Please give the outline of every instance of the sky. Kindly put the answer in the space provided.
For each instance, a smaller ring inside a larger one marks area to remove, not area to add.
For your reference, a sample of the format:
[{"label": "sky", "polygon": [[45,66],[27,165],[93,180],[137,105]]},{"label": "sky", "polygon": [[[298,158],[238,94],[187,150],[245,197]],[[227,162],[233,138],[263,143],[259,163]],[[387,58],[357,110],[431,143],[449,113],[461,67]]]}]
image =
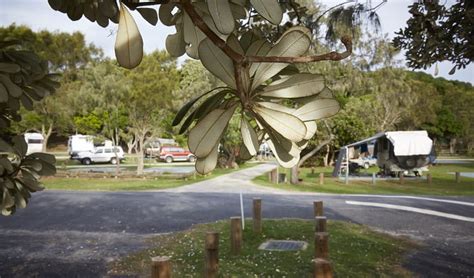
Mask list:
[{"label": "sky", "polygon": [[[102,48],[107,56],[114,57],[114,48],[115,36],[112,34],[117,30],[117,25],[112,23],[107,28],[103,28],[96,24],[91,22],[83,17],[78,21],[73,22],[64,14],[53,10],[49,5],[47,0],[0,0],[0,26],[7,26],[15,22],[18,25],[27,25],[35,31],[42,30],[69,32],[80,31],[85,34],[86,42],[93,43]],[[394,37],[394,32],[404,27],[409,16],[408,7],[414,0],[390,0],[379,8],[377,12],[381,20],[382,32],[387,33],[390,38]],[[145,52],[149,53],[157,49],[164,49],[166,36],[175,32],[174,27],[168,27],[158,23],[157,26],[153,26],[144,21],[141,16],[133,14],[143,38]],[[443,62],[439,64],[439,76],[449,79],[469,82],[474,85],[474,64],[463,70],[459,70],[453,75],[447,75],[453,66],[448,62]],[[338,0],[322,0],[320,2],[329,7],[344,1]],[[373,7],[383,0],[372,0]],[[434,66],[426,71],[427,73],[434,74]],[[455,0],[445,0],[449,3]],[[399,58],[403,59],[403,55]]]}]

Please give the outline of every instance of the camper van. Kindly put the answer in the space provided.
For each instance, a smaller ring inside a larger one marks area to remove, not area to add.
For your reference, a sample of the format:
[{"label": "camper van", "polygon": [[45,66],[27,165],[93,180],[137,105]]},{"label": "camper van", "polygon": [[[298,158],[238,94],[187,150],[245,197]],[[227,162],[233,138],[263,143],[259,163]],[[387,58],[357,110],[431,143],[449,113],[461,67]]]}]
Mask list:
[{"label": "camper van", "polygon": [[[433,142],[428,136],[426,131],[423,130],[419,131],[403,131],[381,132],[371,137],[345,146],[340,149],[338,158],[333,172],[333,176],[337,176],[344,172],[356,172],[359,167],[358,160],[363,161],[364,158],[360,159],[355,158],[354,155],[360,153],[366,153],[368,157],[376,159],[376,164],[380,170],[380,174],[386,176],[396,176],[402,174],[415,175],[419,175],[428,170],[427,166],[434,162],[435,156]],[[367,146],[374,143],[372,152]]]},{"label": "camper van", "polygon": [[44,139],[43,135],[39,133],[25,133],[24,136],[25,140],[27,144],[27,154],[29,154],[37,152],[42,152],[43,149]]},{"label": "camper van", "polygon": [[76,134],[69,137],[68,144],[68,152],[71,157],[71,158],[77,155],[79,152],[94,151],[94,147],[93,136],[87,135]]}]

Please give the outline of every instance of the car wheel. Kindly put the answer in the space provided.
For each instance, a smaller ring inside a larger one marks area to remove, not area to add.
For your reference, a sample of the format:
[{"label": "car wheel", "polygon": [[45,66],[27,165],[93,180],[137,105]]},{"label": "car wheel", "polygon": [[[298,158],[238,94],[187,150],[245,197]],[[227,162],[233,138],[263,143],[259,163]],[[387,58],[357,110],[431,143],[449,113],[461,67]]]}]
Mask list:
[{"label": "car wheel", "polygon": [[85,159],[81,159],[83,160],[81,161],[83,165],[90,165],[91,163],[91,159],[89,158],[83,158]]},{"label": "car wheel", "polygon": [[193,156],[189,156],[189,160],[188,158],[189,162],[194,162],[196,158],[194,157],[196,156],[191,155]]},{"label": "car wheel", "polygon": [[364,162],[364,167],[365,169],[369,169],[370,167],[370,165],[367,161],[365,164]]},{"label": "car wheel", "polygon": [[170,156],[169,156],[165,158],[165,161],[168,163],[172,163],[173,162],[173,158]]},{"label": "car wheel", "polygon": [[117,158],[113,157],[115,158],[111,158],[110,163],[114,165],[117,164],[118,160],[117,162]]}]

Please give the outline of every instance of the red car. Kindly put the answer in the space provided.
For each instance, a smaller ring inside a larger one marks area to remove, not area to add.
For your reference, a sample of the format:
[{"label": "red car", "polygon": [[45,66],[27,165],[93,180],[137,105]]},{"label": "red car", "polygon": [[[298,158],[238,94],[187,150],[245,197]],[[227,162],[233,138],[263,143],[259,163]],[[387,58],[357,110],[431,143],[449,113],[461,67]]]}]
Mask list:
[{"label": "red car", "polygon": [[196,158],[191,152],[180,147],[162,147],[160,151],[160,155],[159,157],[160,159],[165,161],[168,163],[170,163],[174,161],[185,161],[194,162]]}]

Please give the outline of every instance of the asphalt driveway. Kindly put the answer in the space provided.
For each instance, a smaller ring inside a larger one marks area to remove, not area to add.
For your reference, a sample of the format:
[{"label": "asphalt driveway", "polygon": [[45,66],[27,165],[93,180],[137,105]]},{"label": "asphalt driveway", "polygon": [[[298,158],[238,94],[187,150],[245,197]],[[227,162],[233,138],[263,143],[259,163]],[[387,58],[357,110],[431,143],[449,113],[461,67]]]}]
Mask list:
[{"label": "asphalt driveway", "polygon": [[[266,218],[296,217],[312,219],[312,201],[324,200],[325,212],[329,219],[342,220],[369,225],[376,229],[393,234],[406,236],[421,241],[424,247],[411,255],[405,265],[421,277],[474,277],[474,198],[426,198],[399,196],[379,196],[292,194],[285,192],[275,192],[248,184],[252,176],[270,166],[261,165],[218,178],[207,182],[208,190],[200,191],[202,187],[190,187],[158,192],[80,192],[48,191],[35,194],[27,209],[19,210],[14,217],[0,217],[0,277],[107,277],[106,266],[108,262],[126,254],[146,247],[146,240],[151,236],[185,229],[194,224],[215,221],[239,215],[239,179],[244,192],[245,215],[250,216],[252,198],[259,197],[263,199],[263,213]],[[229,183],[229,192],[225,192],[225,182]]]}]

